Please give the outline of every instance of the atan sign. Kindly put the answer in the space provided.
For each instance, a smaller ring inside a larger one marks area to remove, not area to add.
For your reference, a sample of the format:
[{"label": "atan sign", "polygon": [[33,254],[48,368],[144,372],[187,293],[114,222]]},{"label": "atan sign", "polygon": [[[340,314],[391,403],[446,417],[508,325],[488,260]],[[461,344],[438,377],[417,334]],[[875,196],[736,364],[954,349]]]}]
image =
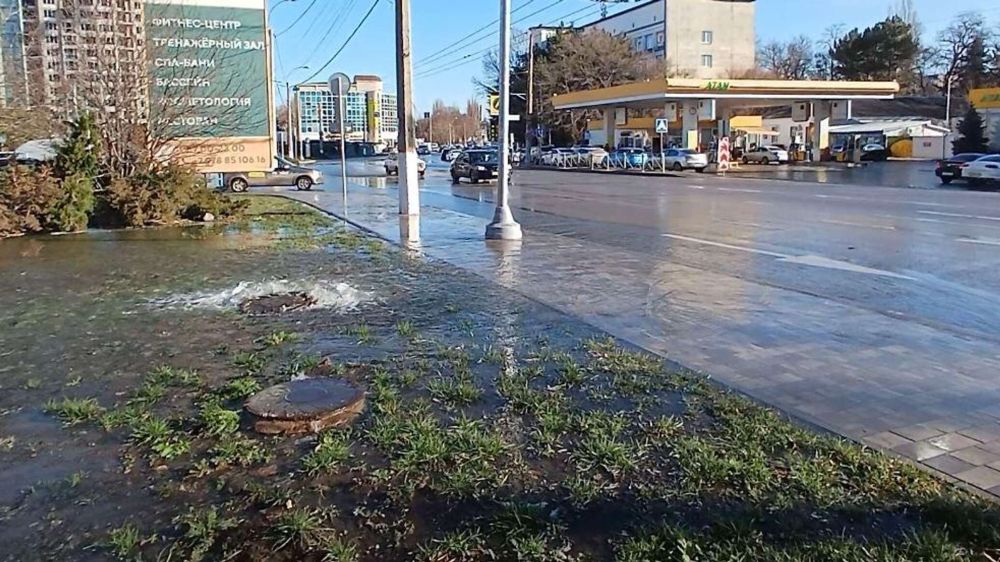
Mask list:
[{"label": "atan sign", "polygon": [[146,45],[150,62],[150,111],[155,133],[179,139],[173,150],[185,152],[184,160],[196,163],[198,170],[204,172],[226,172],[265,170],[273,168],[272,140],[273,104],[268,86],[270,74],[269,43],[266,30],[266,0],[145,0]]}]

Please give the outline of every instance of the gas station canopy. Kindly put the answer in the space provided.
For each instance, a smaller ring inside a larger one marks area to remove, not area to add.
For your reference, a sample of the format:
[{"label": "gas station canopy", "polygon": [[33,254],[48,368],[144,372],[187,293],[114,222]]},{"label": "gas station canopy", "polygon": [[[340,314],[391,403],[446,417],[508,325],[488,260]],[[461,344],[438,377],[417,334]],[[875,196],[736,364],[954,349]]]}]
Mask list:
[{"label": "gas station canopy", "polygon": [[797,80],[713,80],[678,78],[669,78],[627,84],[592,90],[574,92],[553,96],[554,109],[561,110],[595,108],[617,105],[625,105],[635,107],[661,107],[665,101],[690,99],[711,99],[730,102],[725,105],[754,106],[784,105],[794,101],[874,99],[892,99],[900,90],[897,82],[831,81]]}]

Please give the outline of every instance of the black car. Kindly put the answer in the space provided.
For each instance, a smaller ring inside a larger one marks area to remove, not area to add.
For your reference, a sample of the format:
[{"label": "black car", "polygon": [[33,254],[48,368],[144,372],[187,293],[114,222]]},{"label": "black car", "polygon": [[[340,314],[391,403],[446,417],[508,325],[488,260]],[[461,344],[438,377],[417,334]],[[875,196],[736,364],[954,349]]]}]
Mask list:
[{"label": "black car", "polygon": [[458,183],[462,177],[469,178],[471,183],[475,184],[482,180],[488,180],[497,177],[499,160],[497,150],[468,150],[459,155],[452,163],[450,171],[453,182]]},{"label": "black car", "polygon": [[935,175],[940,178],[942,184],[949,184],[956,179],[962,179],[962,167],[967,163],[978,159],[987,155],[983,153],[960,153],[944,160],[938,161],[935,171]]}]

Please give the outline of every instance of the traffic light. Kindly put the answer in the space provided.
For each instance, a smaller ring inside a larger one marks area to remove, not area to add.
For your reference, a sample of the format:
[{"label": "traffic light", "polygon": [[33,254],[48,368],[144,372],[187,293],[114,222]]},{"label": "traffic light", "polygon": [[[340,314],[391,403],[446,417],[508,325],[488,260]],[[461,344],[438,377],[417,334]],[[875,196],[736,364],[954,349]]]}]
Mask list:
[{"label": "traffic light", "polygon": [[499,117],[491,117],[489,124],[489,140],[493,141],[497,141],[499,138]]}]

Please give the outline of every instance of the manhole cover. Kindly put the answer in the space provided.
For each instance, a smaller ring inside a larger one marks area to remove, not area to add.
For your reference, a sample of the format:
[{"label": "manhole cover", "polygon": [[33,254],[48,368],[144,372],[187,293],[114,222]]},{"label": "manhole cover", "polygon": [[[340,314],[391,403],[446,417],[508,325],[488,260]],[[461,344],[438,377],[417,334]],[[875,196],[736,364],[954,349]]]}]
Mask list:
[{"label": "manhole cover", "polygon": [[271,294],[245,300],[239,304],[239,311],[252,316],[278,314],[305,308],[316,304],[317,300],[309,294],[302,292],[292,292],[294,293]]},{"label": "manhole cover", "polygon": [[350,423],[363,411],[365,404],[364,392],[342,380],[329,378],[313,378],[292,381],[267,388],[251,398],[246,404],[247,411],[255,417],[255,430],[265,434],[318,432],[328,428],[344,426]]}]

